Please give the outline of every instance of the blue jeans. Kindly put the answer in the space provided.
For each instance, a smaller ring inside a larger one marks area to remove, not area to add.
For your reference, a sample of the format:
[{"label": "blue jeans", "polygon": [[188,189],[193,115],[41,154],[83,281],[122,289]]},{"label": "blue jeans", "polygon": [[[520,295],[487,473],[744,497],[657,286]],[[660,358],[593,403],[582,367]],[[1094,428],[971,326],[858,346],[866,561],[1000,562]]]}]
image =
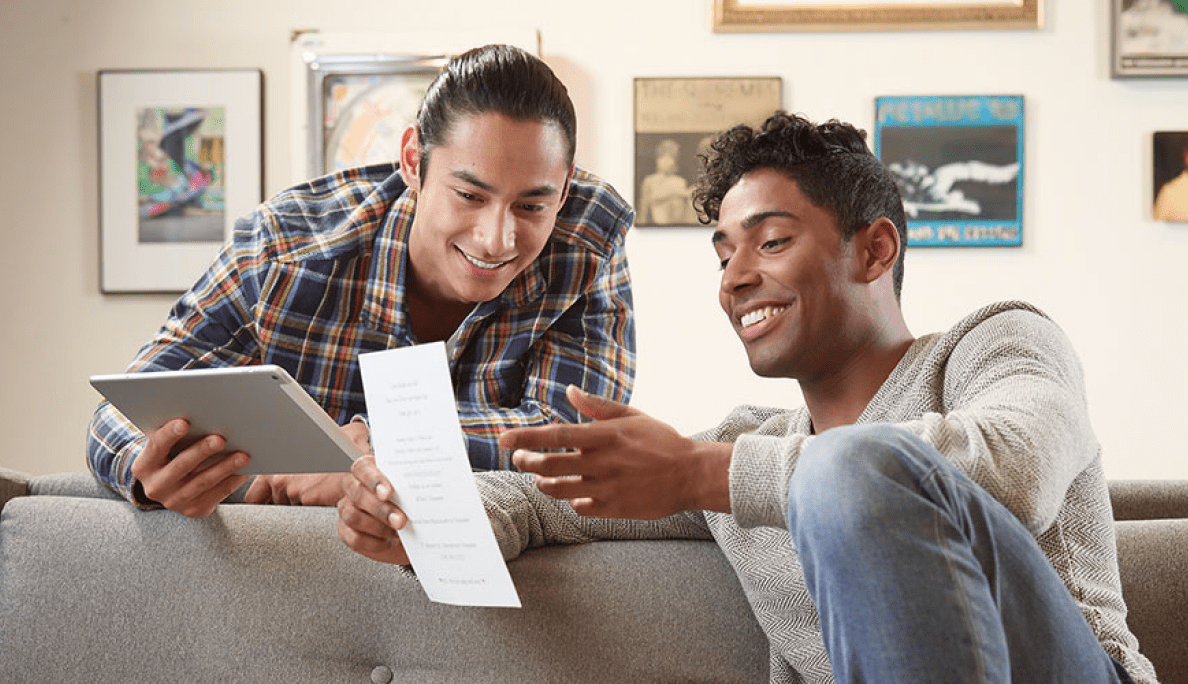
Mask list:
[{"label": "blue jeans", "polygon": [[818,436],[802,453],[789,487],[788,527],[803,566],[808,589],[818,609],[823,637],[837,682],[947,682],[967,684],[986,682],[1066,682],[1073,684],[1129,682],[1129,676],[1105,653],[1072,597],[1034,539],[1013,514],[921,440],[906,431],[887,425],[837,427]]}]

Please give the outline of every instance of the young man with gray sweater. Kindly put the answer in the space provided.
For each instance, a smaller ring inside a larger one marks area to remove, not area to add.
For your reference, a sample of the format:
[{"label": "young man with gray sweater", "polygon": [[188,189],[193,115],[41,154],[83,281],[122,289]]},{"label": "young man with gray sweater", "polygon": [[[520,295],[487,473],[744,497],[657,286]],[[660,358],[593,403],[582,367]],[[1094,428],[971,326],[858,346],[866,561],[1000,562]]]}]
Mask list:
[{"label": "young man with gray sweater", "polygon": [[[693,198],[700,212],[718,224],[712,239],[723,269],[719,298],[758,375],[796,379],[806,404],[796,411],[740,406],[716,428],[689,439],[635,409],[570,388],[569,401],[594,422],[509,430],[501,438],[521,472],[478,475],[480,490],[505,558],[540,545],[626,538],[712,537],[727,555],[771,644],[771,682],[1155,682],[1155,674],[1125,622],[1110,505],[1097,442],[1089,424],[1081,369],[1069,342],[1055,323],[1029,304],[1007,302],[984,307],[945,332],[916,337],[909,331],[899,305],[906,242],[903,206],[893,180],[866,146],[863,133],[835,120],[820,125],[780,112],[757,129],[736,125],[715,140]],[[349,547],[378,561],[408,563],[395,531],[406,523],[372,457],[357,462],[340,506],[339,535]]]}]

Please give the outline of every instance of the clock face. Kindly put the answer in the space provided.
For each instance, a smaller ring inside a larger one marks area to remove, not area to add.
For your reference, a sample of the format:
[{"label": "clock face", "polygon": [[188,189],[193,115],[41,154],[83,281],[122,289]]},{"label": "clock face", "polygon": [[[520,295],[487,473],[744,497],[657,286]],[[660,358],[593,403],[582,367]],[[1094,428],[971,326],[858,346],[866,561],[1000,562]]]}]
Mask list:
[{"label": "clock face", "polygon": [[436,72],[412,73],[380,75],[340,75],[327,78],[324,85],[324,147],[321,173],[329,173],[364,165],[395,161],[398,157],[403,130],[414,120],[421,101]]}]

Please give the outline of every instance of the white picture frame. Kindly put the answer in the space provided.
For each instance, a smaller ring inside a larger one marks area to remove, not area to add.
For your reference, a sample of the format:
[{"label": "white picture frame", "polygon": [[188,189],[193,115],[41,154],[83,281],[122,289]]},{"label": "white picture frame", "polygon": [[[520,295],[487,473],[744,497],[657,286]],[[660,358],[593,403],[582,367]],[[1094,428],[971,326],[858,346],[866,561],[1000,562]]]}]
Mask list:
[{"label": "white picture frame", "polygon": [[[205,69],[201,70],[103,70],[98,73],[98,125],[100,257],[100,291],[106,293],[182,292],[191,287],[231,234],[236,219],[251,212],[263,198],[262,71],[258,69]],[[169,153],[181,144],[184,159]]]}]

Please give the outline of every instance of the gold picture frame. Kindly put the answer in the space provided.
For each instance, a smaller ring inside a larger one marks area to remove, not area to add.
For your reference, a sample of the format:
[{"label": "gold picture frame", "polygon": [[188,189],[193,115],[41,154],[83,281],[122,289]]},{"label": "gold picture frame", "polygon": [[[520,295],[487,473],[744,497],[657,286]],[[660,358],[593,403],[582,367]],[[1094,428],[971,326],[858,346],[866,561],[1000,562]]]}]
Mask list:
[{"label": "gold picture frame", "polygon": [[862,3],[833,3],[817,0],[788,1],[770,0],[761,3],[747,0],[714,0],[714,32],[848,31],[858,31],[956,29],[1039,29],[1042,25],[1042,0],[1006,0],[975,2],[963,2],[918,0],[910,4],[893,0],[867,0]]}]

